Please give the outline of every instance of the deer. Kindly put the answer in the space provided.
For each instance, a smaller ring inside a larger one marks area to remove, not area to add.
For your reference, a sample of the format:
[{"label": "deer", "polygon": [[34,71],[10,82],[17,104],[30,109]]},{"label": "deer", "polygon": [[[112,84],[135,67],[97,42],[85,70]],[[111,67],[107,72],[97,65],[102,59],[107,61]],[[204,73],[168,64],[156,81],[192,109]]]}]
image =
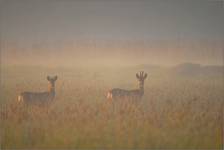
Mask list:
[{"label": "deer", "polygon": [[141,99],[144,94],[144,82],[147,77],[147,73],[145,73],[142,71],[138,73],[136,73],[136,78],[138,79],[139,83],[139,89],[129,90],[122,89],[118,88],[115,88],[113,89],[108,92],[107,93],[107,99],[112,100],[124,98],[131,99]]},{"label": "deer", "polygon": [[49,104],[49,102],[50,102],[54,99],[55,95],[55,83],[58,77],[56,76],[53,77],[47,76],[48,84],[48,91],[44,92],[21,92],[18,96],[18,102],[23,103],[28,105],[31,104]]}]

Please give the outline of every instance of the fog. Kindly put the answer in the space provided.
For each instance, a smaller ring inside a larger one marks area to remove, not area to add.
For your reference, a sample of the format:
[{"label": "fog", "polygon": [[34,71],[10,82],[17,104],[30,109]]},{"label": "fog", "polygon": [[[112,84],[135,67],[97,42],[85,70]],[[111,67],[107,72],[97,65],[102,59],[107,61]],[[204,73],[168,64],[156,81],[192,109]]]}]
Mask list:
[{"label": "fog", "polygon": [[175,65],[180,63],[189,62],[204,64],[208,65],[210,64],[215,65],[219,65],[223,64],[223,46],[217,42],[187,43],[175,43],[175,41],[170,42],[162,41],[149,42],[145,41],[111,41],[107,42],[91,41],[79,41],[58,46],[46,45],[36,45],[30,48],[8,47],[2,50],[2,60],[3,64],[20,65],[28,65],[59,66],[111,66],[138,65],[143,64],[166,65]]},{"label": "fog", "polygon": [[224,35],[223,28],[224,24],[223,17],[223,1],[185,1],[181,2],[174,0],[168,1],[148,1],[144,0],[136,1],[103,1],[99,0],[89,1],[32,1],[22,0],[18,2],[13,0],[7,1],[2,0],[1,3],[1,20],[0,24],[1,38],[1,64],[6,65],[32,65],[55,66],[116,66],[145,64],[168,65],[174,65],[185,62],[218,65],[223,65]]}]

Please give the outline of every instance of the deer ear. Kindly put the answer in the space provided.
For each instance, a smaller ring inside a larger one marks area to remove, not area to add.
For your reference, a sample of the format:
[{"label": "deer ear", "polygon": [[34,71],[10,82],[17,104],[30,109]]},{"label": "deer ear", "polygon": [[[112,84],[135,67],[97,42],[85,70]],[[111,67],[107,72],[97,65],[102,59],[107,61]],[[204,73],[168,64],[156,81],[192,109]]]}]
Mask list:
[{"label": "deer ear", "polygon": [[47,80],[50,81],[50,77],[48,76],[47,75]]},{"label": "deer ear", "polygon": [[57,74],[54,78],[55,82],[56,81],[58,77],[57,78]]},{"label": "deer ear", "polygon": [[139,79],[139,76],[137,72],[136,74],[136,78]]},{"label": "deer ear", "polygon": [[147,73],[145,73],[144,78],[145,80],[147,77]]}]

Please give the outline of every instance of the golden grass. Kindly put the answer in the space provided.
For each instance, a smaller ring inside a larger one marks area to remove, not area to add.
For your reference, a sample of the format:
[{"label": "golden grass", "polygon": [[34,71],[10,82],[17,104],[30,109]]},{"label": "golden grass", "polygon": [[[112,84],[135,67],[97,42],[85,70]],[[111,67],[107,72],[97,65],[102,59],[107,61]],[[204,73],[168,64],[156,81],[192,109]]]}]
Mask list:
[{"label": "golden grass", "polygon": [[[10,71],[6,70],[2,75],[1,96],[1,149],[16,148],[88,148],[92,149],[96,148],[100,149],[136,149],[174,148],[183,149],[198,148],[202,149],[209,148],[216,149],[221,148],[221,119],[220,117],[221,103],[223,99],[223,78],[200,79],[190,78],[183,78],[171,76],[164,76],[160,74],[152,74],[146,81],[144,98],[137,104],[133,104],[128,101],[109,103],[105,98],[106,91],[113,87],[134,88],[138,85],[133,73],[137,70],[131,70],[126,73],[118,74],[119,70],[114,72],[88,71],[78,71],[64,72],[60,70],[51,70],[45,74],[40,70],[26,75],[23,71]],[[60,77],[56,83],[56,97],[53,103],[48,107],[37,107],[39,106],[26,107],[20,104],[16,103],[16,97],[20,91],[26,90],[35,91],[42,91],[47,88],[47,83],[45,77],[47,73],[56,74]]]}]

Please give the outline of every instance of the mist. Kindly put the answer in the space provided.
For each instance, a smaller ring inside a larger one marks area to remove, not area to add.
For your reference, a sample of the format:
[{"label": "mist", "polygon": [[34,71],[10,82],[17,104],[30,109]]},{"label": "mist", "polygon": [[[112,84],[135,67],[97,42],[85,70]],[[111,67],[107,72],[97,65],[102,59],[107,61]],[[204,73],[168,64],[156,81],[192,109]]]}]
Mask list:
[{"label": "mist", "polygon": [[223,29],[224,24],[223,17],[223,2],[219,1],[187,1],[181,2],[173,0],[168,2],[164,1],[145,1],[147,0],[125,2],[127,1],[103,1],[99,0],[89,1],[26,1],[28,0],[12,1],[1,1],[1,20],[0,24],[1,38],[1,64],[6,65],[32,65],[55,66],[117,66],[147,64],[166,65],[175,65],[181,63],[188,62],[204,64],[223,65],[224,36]]},{"label": "mist", "polygon": [[2,54],[2,63],[10,65],[31,65],[54,66],[99,66],[120,66],[133,65],[148,64],[161,65],[166,66],[175,65],[186,62],[198,63],[208,65],[223,65],[223,45],[217,42],[200,42],[196,43],[168,41],[156,41],[152,42],[146,41],[102,41],[86,40],[84,41],[76,41],[68,43],[64,43],[58,46],[41,44],[32,45],[31,47],[16,46],[14,47],[10,46],[3,49]]},{"label": "mist", "polygon": [[223,149],[224,101],[224,64],[224,0],[218,0],[0,0],[0,107],[0,128],[0,149],[148,149]]}]

